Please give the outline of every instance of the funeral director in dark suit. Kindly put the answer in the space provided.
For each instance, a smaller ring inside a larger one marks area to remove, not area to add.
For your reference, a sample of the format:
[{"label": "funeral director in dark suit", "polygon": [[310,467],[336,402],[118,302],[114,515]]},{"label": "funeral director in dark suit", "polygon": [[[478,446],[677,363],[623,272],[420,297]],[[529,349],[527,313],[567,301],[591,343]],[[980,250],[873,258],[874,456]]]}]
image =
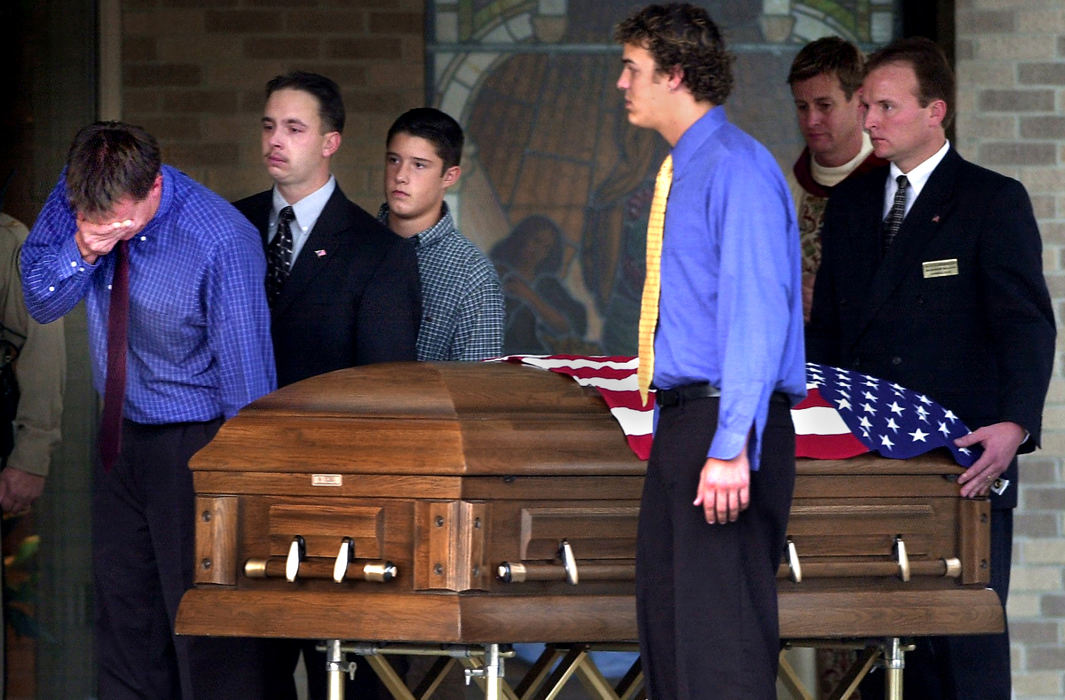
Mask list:
[{"label": "funeral director in dark suit", "polygon": [[333,370],[383,361],[415,360],[415,346],[420,320],[420,291],[417,264],[413,248],[344,196],[330,170],[331,158],[340,146],[345,115],[339,89],[330,78],[312,73],[295,72],[269,80],[262,124],[262,151],[268,173],[276,183],[272,189],[236,202],[235,206],[261,231],[267,252],[267,294],[271,309],[273,339],[279,386]]},{"label": "funeral director in dark suit", "polygon": [[[346,115],[339,88],[333,80],[318,74],[297,71],[271,79],[266,86],[266,102],[261,123],[261,148],[266,168],[275,187],[234,204],[261,232],[267,256],[266,292],[271,311],[272,335],[279,387],[329,371],[378,362],[416,360],[415,346],[421,317],[420,282],[414,248],[344,196],[331,172],[331,159],[339,147]],[[315,651],[315,641],[271,640],[268,654],[267,685],[273,698],[295,699],[296,691],[292,675],[302,648],[306,658],[312,697],[324,696],[325,656]],[[365,691],[376,690],[376,677],[362,664],[357,679]]]},{"label": "funeral director in dark suit", "polygon": [[[1056,326],[1042,269],[1041,242],[1028,194],[1019,182],[965,161],[944,137],[954,111],[954,75],[942,51],[928,39],[900,39],[869,57],[862,89],[864,122],[877,154],[891,164],[840,184],[829,199],[823,231],[823,261],[815,286],[807,343],[809,360],[855,369],[924,393],[957,414],[973,432],[957,441],[961,447],[980,446],[983,455],[958,479],[964,498],[993,494],[991,583],[1005,606],[1009,582],[1013,509],[1017,502],[1017,455],[1039,447],[1042,410],[1052,368]],[[917,652],[907,655],[906,698],[1010,698],[1009,639],[1004,635],[921,639]]]}]

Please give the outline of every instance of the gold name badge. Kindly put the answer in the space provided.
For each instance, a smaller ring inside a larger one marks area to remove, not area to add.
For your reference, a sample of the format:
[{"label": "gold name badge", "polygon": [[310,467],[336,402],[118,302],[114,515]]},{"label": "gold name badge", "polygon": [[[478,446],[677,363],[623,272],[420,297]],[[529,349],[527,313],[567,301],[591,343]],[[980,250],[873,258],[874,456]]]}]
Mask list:
[{"label": "gold name badge", "polygon": [[927,261],[922,263],[923,273],[923,277],[926,279],[950,276],[954,276],[959,274],[958,263],[957,259],[944,259],[946,260]]}]

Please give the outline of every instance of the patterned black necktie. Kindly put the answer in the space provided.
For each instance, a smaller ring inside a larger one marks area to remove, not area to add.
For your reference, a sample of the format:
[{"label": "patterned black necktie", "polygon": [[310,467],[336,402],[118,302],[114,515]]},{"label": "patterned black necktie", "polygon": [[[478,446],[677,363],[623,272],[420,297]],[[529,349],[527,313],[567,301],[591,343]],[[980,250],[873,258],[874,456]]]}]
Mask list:
[{"label": "patterned black necktie", "polygon": [[886,254],[899,230],[905,215],[906,200],[908,185],[908,180],[905,175],[899,175],[896,179],[897,187],[892,206],[884,222],[882,240],[882,254]]},{"label": "patterned black necktie", "polygon": [[293,242],[290,224],[295,219],[292,206],[286,206],[279,212],[277,232],[268,247],[267,256],[268,267],[266,279],[266,288],[268,301],[271,305],[275,303],[289,275],[291,267]]}]

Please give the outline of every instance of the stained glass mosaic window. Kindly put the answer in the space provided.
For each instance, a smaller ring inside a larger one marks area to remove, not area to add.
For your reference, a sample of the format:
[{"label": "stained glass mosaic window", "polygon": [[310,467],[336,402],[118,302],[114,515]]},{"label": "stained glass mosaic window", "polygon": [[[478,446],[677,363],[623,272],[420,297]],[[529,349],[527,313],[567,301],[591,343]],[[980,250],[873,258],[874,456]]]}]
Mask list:
[{"label": "stained glass mosaic window", "polygon": [[[428,4],[427,62],[429,101],[458,119],[467,131],[463,181],[449,199],[462,231],[489,254],[499,269],[507,298],[506,352],[636,354],[635,330],[643,275],[644,232],[655,172],[668,147],[657,134],[628,125],[616,85],[621,48],[612,42],[613,28],[634,5],[607,0],[436,0]],[[868,49],[891,40],[896,22],[895,0],[718,0],[699,2],[724,29],[731,50],[736,54],[736,86],[725,107],[731,120],[763,142],[787,168],[802,148],[785,79],[793,56],[805,42],[836,33]]]}]

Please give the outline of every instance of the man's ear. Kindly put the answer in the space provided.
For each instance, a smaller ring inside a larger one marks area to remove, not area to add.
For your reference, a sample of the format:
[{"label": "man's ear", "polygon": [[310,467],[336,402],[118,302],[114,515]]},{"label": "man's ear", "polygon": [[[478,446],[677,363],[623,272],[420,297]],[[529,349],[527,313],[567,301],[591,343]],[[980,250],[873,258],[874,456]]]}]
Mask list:
[{"label": "man's ear", "polygon": [[929,105],[930,109],[930,116],[935,125],[941,125],[946,117],[947,111],[947,107],[946,102],[940,99],[932,101]]},{"label": "man's ear", "polygon": [[461,175],[461,167],[457,165],[446,169],[442,176],[445,189],[450,187],[458,181]]},{"label": "man's ear", "polygon": [[671,90],[677,90],[683,83],[684,73],[683,68],[679,65],[674,65],[668,72],[668,77],[667,84]]},{"label": "man's ear", "polygon": [[149,189],[148,193],[144,199],[152,198],[153,197],[157,198],[161,197],[162,186],[163,182],[163,176],[160,171],[156,176],[150,189]]},{"label": "man's ear", "polygon": [[330,157],[339,149],[342,138],[340,132],[334,131],[326,134],[323,145],[323,157]]}]

